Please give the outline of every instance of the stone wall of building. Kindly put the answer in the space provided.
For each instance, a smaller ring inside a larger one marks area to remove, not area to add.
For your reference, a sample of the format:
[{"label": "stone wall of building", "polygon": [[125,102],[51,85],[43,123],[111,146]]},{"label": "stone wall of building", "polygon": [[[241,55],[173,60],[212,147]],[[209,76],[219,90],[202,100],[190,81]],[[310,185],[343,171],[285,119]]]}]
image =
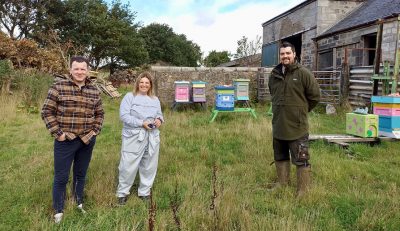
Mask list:
[{"label": "stone wall of building", "polygon": [[305,66],[309,68],[311,70],[316,70],[316,62],[315,58],[316,50],[315,42],[312,39],[315,37],[316,33],[316,29],[315,29],[302,33],[302,40],[301,63]]},{"label": "stone wall of building", "polygon": [[317,5],[316,1],[296,10],[288,13],[282,17],[263,25],[263,44],[268,44],[296,34],[298,34],[309,30],[317,25],[317,11],[316,9]]},{"label": "stone wall of building", "polygon": [[[394,64],[395,58],[396,45],[396,41],[398,38],[398,34],[397,36],[398,30],[398,21],[392,21],[394,22],[385,23],[383,27],[382,40],[382,48],[381,46],[382,52],[382,61],[388,60],[393,64]],[[400,45],[400,39],[397,43],[399,49]]]},{"label": "stone wall of building", "polygon": [[317,7],[318,11],[317,16],[318,25],[317,30],[317,34],[319,35],[321,34],[346,16],[364,2],[360,0],[349,1],[349,0],[344,1],[322,0],[317,0]]},{"label": "stone wall of building", "polygon": [[155,93],[159,97],[162,104],[169,105],[173,103],[174,99],[174,81],[203,81],[208,83],[206,86],[206,93],[207,105],[214,105],[215,95],[214,87],[220,85],[232,85],[234,79],[250,79],[249,90],[250,94],[250,98],[253,102],[257,100],[257,85],[258,75],[267,71],[271,71],[271,69],[251,67],[215,67],[211,68],[201,67],[172,67],[152,66],[150,70],[155,79],[154,84]]}]

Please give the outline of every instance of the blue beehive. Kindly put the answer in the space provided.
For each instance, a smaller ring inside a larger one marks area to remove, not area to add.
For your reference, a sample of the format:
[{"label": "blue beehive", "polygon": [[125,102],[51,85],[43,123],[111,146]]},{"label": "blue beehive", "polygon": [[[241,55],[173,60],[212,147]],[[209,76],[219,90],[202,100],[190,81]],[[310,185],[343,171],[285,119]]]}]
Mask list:
[{"label": "blue beehive", "polygon": [[396,131],[400,131],[400,116],[387,116],[379,115],[379,130],[382,131],[386,132],[390,132],[394,130]]},{"label": "blue beehive", "polygon": [[397,109],[400,109],[400,97],[392,96],[372,96],[371,100],[374,104],[374,113],[379,114],[379,135],[400,139],[400,117],[398,113]]},{"label": "blue beehive", "polygon": [[215,108],[216,110],[225,111],[234,111],[234,90],[235,88],[231,86],[216,86],[215,88],[216,92],[215,101]]}]

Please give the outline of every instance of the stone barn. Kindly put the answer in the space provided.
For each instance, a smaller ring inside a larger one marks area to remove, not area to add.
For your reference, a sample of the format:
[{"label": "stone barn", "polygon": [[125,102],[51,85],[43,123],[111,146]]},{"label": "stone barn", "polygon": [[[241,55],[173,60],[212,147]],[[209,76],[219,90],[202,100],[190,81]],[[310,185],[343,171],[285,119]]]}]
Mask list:
[{"label": "stone barn", "polygon": [[[305,1],[285,12],[263,23],[262,67],[271,67],[279,64],[279,46],[281,42],[286,41],[290,42],[295,46],[297,55],[300,59],[300,63],[312,70],[319,81],[325,81],[325,79],[330,78],[329,82],[322,82],[326,89],[322,89],[323,96],[326,96],[326,101],[331,103],[348,102],[353,106],[363,106],[369,104],[370,96],[376,93],[378,84],[372,85],[371,77],[373,72],[382,71],[383,67],[378,64],[385,62],[390,63],[392,76],[395,63],[396,50],[400,48],[400,0],[305,0]],[[375,62],[376,55],[379,62]]]},{"label": "stone barn", "polygon": [[399,47],[397,33],[397,28],[399,24],[398,18],[400,13],[400,0],[307,0],[287,11],[267,21],[262,24],[263,30],[262,67],[268,67],[276,65],[279,57],[278,52],[279,43],[283,41],[290,41],[296,48],[296,52],[300,59],[300,62],[312,70],[332,70],[340,68],[345,60],[346,48],[351,48],[347,55],[351,65],[372,65],[375,57],[376,37],[379,24],[383,24],[382,55],[381,60],[387,60],[394,63],[396,46]]}]

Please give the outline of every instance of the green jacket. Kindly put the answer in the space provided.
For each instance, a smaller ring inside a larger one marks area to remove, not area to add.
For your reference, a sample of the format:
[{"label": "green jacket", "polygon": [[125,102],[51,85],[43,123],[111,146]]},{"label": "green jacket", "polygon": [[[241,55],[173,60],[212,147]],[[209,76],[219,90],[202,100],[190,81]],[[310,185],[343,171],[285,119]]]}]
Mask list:
[{"label": "green jacket", "polygon": [[295,140],[307,134],[309,129],[308,120],[308,113],[318,104],[320,97],[320,89],[318,84],[312,73],[308,69],[297,63],[289,65],[286,69],[285,74],[282,73],[282,64],[277,65],[272,71],[269,80],[269,89],[271,94],[271,98],[273,115],[272,123],[273,129],[273,137],[282,140]]}]

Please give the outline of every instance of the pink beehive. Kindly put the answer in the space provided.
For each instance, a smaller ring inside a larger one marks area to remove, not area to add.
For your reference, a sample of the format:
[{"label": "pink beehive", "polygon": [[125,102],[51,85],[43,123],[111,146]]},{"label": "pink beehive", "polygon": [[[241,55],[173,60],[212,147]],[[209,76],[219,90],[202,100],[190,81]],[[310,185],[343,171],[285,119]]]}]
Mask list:
[{"label": "pink beehive", "polygon": [[176,81],[174,82],[175,86],[175,102],[189,102],[190,100],[190,83],[187,81]]}]

